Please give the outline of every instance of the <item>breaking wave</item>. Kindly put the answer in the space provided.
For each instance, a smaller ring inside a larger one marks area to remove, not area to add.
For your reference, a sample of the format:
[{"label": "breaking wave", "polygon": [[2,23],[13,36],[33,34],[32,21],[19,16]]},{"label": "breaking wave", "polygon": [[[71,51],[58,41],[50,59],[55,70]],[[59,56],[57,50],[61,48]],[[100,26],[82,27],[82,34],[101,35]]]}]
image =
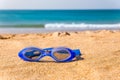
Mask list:
[{"label": "breaking wave", "polygon": [[71,23],[73,24],[59,23],[54,23],[52,24],[45,24],[45,28],[54,29],[59,29],[63,28],[61,29],[66,28],[74,28],[87,29],[120,29],[120,23],[116,24],[87,24],[83,23],[79,24]]}]

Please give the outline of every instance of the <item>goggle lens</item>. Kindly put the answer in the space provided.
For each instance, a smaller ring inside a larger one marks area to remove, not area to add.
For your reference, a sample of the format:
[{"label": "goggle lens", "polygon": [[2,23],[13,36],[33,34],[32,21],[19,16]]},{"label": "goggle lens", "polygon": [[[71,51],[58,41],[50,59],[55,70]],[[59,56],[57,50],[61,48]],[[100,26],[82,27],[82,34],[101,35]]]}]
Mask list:
[{"label": "goggle lens", "polygon": [[42,53],[38,50],[34,49],[28,49],[30,50],[26,50],[24,54],[25,56],[26,57],[32,60],[35,60],[39,58],[41,54]]},{"label": "goggle lens", "polygon": [[56,51],[53,53],[54,57],[58,60],[63,60],[67,59],[70,55],[70,53],[66,50],[60,50]]}]

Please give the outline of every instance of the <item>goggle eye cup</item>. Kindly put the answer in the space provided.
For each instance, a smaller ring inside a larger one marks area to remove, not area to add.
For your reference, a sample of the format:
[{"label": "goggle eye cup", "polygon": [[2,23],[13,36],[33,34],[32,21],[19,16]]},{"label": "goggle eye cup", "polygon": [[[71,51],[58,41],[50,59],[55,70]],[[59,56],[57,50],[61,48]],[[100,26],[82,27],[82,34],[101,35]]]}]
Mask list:
[{"label": "goggle eye cup", "polygon": [[59,50],[53,51],[53,55],[55,58],[56,59],[59,61],[65,60],[71,56],[70,52],[67,50],[61,50],[63,49]]},{"label": "goggle eye cup", "polygon": [[41,55],[42,54],[39,50],[35,49],[29,49],[24,51],[24,55],[27,59],[32,60],[37,60]]}]

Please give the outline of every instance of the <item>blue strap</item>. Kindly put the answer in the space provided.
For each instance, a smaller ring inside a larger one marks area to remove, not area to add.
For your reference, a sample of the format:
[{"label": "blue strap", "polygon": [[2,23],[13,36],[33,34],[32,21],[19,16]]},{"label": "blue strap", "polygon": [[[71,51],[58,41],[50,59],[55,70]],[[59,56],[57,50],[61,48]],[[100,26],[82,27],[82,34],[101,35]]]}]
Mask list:
[{"label": "blue strap", "polygon": [[79,49],[76,49],[72,51],[74,52],[76,56],[80,56],[81,54],[80,50]]},{"label": "blue strap", "polygon": [[52,50],[54,48],[45,48],[42,50]]},{"label": "blue strap", "polygon": [[81,53],[79,49],[76,49],[72,51],[76,54],[75,55],[76,59],[79,60],[81,55]]}]

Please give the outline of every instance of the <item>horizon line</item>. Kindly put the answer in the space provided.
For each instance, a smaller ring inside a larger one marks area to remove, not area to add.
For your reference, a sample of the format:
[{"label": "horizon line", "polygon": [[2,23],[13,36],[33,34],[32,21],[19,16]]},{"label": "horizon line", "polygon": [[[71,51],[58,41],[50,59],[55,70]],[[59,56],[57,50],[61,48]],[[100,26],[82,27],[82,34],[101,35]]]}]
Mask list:
[{"label": "horizon line", "polygon": [[120,10],[120,9],[0,9],[1,10]]}]

